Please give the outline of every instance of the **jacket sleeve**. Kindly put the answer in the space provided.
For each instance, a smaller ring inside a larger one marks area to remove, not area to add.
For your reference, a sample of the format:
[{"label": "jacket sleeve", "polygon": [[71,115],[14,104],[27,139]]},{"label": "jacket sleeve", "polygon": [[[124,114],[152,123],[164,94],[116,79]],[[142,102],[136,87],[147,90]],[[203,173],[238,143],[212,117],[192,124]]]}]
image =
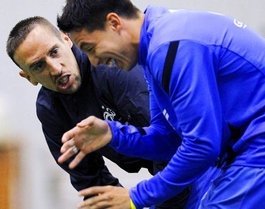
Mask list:
[{"label": "jacket sleeve", "polygon": [[[217,80],[215,74],[215,57],[210,47],[205,46],[187,41],[181,41],[179,46],[171,74],[169,85],[169,99],[175,114],[178,120],[177,126],[174,130],[180,130],[181,142],[180,146],[176,150],[165,169],[147,181],[140,182],[138,185],[130,190],[130,195],[137,207],[140,208],[159,203],[177,194],[203,174],[208,168],[214,164],[221,150],[223,133],[225,127],[222,118],[221,105],[217,85]],[[142,146],[143,141],[155,141],[149,144],[149,149],[152,150],[156,143],[161,145],[161,141],[156,139],[156,133],[143,137],[138,137],[132,144],[130,134],[124,134],[120,137],[120,131],[114,130],[119,133],[114,133],[112,144],[117,145],[126,140],[131,149],[135,151],[136,147]],[[152,54],[149,58],[152,74],[156,81],[161,85],[162,72],[164,61],[168,48],[168,44],[165,44]],[[156,131],[159,130],[159,122],[155,123],[152,119],[151,125]],[[165,141],[172,140],[165,134],[159,137]],[[157,155],[163,157],[163,152]]]},{"label": "jacket sleeve", "polygon": [[[87,188],[91,186],[102,185],[119,185],[119,181],[114,177],[110,173],[105,165],[102,156],[98,152],[94,152],[94,153],[87,155],[83,161],[74,169],[69,169],[68,165],[70,161],[58,165],[70,175],[72,186],[78,191],[82,189]],[[66,131],[72,127],[65,127],[60,125],[62,120],[56,113],[49,111],[44,105],[37,104],[37,115],[42,125],[43,132],[47,143],[51,153],[57,164],[57,160],[60,155],[61,141],[62,134]]]}]

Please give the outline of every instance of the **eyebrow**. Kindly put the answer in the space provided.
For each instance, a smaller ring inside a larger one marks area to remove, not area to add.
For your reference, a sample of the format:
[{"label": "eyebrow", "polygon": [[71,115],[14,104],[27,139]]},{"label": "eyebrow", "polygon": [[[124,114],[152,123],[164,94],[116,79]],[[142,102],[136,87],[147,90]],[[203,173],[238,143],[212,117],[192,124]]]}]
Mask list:
[{"label": "eyebrow", "polygon": [[[39,64],[38,63],[43,61],[43,58],[41,58],[37,60],[29,65],[29,69],[31,69],[35,67],[35,65]],[[48,54],[52,52],[56,47],[58,47],[56,43],[55,45],[54,45],[49,49]]]}]

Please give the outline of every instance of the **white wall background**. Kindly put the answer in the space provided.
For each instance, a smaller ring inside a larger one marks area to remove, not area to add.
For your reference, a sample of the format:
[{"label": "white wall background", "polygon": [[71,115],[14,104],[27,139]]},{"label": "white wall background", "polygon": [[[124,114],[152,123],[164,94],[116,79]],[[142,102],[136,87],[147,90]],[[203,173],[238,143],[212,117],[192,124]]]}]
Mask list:
[{"label": "white wall background", "polygon": [[[74,208],[79,200],[76,193],[70,185],[69,178],[55,163],[49,152],[41,131],[40,125],[35,115],[35,99],[39,87],[34,87],[18,76],[18,69],[7,56],[5,50],[6,39],[11,28],[20,20],[27,17],[37,15],[45,17],[55,24],[56,16],[61,10],[64,4],[64,0],[1,0],[0,15],[0,74],[0,140],[6,139],[13,140],[13,142],[21,144],[21,150],[20,161],[21,165],[20,178],[20,183],[17,188],[20,189],[17,198],[20,202],[19,209],[69,209]],[[265,0],[174,0],[166,0],[162,1],[156,0],[132,0],[142,11],[149,4],[164,6],[173,9],[180,9],[184,8],[204,10],[211,10],[233,16],[242,21],[265,36],[265,16],[264,12],[265,4]],[[123,172],[110,162],[107,162],[115,175],[119,177],[121,181],[125,186],[129,187],[133,185],[141,179],[150,177],[144,169],[140,174],[134,174],[130,175]]]}]

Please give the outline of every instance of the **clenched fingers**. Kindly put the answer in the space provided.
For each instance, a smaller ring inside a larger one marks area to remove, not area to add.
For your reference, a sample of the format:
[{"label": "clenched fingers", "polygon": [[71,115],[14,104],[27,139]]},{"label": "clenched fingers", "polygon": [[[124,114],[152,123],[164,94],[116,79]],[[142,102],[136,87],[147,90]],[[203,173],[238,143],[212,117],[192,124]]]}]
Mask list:
[{"label": "clenched fingers", "polygon": [[87,199],[80,204],[79,207],[81,209],[107,209],[105,208],[112,209],[130,209],[130,200],[129,193],[127,189],[121,187],[109,186],[100,186],[98,187],[91,187],[87,189],[80,191],[80,195],[85,196],[92,196],[91,198]]}]

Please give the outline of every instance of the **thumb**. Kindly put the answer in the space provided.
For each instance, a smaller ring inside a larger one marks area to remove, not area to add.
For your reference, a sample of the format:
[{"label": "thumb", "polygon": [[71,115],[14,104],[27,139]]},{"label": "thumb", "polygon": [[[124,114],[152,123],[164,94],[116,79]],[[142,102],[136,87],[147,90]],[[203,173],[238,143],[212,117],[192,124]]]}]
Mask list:
[{"label": "thumb", "polygon": [[77,126],[81,127],[88,126],[92,126],[94,121],[96,118],[97,117],[91,116],[87,118],[78,123]]}]

